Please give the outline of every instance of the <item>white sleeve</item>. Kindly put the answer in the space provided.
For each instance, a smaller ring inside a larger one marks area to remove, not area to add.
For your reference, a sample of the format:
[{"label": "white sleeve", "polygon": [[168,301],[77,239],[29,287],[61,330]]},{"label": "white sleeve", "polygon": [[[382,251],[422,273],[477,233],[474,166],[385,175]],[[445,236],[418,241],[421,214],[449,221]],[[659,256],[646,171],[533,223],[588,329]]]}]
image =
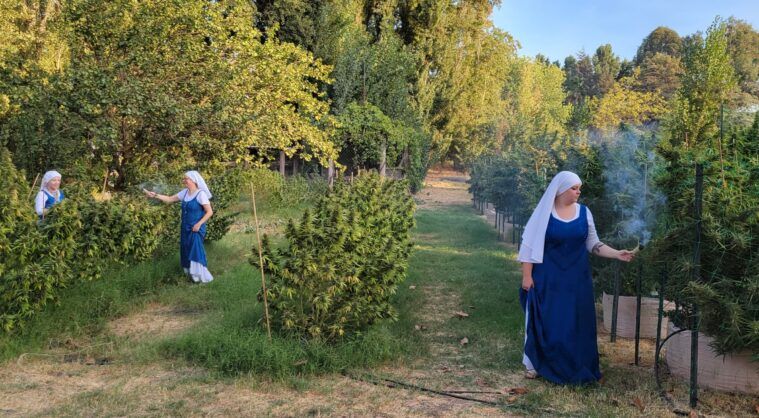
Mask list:
[{"label": "white sleeve", "polygon": [[201,191],[198,191],[197,199],[198,203],[200,203],[202,205],[210,204],[210,201],[206,194],[203,190],[199,190]]},{"label": "white sleeve", "polygon": [[586,239],[586,247],[588,252],[592,252],[594,246],[601,242],[598,236],[591,211],[586,206],[586,211],[588,226],[588,235]]},{"label": "white sleeve", "polygon": [[188,188],[187,190],[186,188],[181,190],[175,195],[173,196],[177,197],[180,201],[182,201],[188,192]]},{"label": "white sleeve", "polygon": [[45,203],[46,197],[45,199],[45,194],[41,191],[39,191],[35,199],[35,211],[37,215],[42,216],[43,214]]}]

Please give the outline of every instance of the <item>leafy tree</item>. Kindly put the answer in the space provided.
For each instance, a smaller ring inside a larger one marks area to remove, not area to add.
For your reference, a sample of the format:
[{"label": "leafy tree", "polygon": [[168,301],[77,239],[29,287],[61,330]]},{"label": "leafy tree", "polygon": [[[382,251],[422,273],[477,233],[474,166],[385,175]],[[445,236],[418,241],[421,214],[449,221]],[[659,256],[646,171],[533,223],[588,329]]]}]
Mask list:
[{"label": "leafy tree", "polygon": [[674,57],[679,58],[683,52],[683,41],[675,30],[661,26],[655,29],[644,39],[639,47],[634,60],[635,64],[639,66],[648,58],[660,53]]},{"label": "leafy tree", "polygon": [[[703,37],[696,36],[688,40],[684,61],[685,72],[682,83],[675,97],[673,108],[665,126],[665,136],[657,149],[668,165],[656,181],[667,194],[667,210],[661,221],[663,234],[654,244],[659,259],[669,260],[671,271],[667,296],[677,301],[682,308],[674,319],[680,326],[691,327],[693,306],[698,305],[702,313],[702,330],[716,339],[714,345],[719,353],[729,353],[744,349],[752,350],[755,356],[759,354],[759,340],[756,326],[759,316],[756,302],[759,279],[756,256],[759,252],[759,242],[755,238],[759,232],[759,191],[755,156],[745,154],[744,141],[735,141],[736,150],[729,150],[716,129],[720,106],[729,98],[737,83],[728,48],[726,23],[717,19]],[[692,258],[694,185],[693,161],[704,164],[703,212],[702,221],[700,275],[692,280],[694,266]]]},{"label": "leafy tree", "polygon": [[737,78],[740,89],[736,91],[730,101],[736,107],[743,111],[735,113],[738,116],[744,116],[736,122],[749,124],[751,112],[746,110],[759,108],[759,33],[749,23],[731,17],[726,23],[726,35],[728,39],[728,49]]},{"label": "leafy tree", "polygon": [[613,86],[621,67],[620,59],[613,53],[610,43],[598,47],[592,59],[594,72],[596,80],[597,92],[600,95],[605,95]]},{"label": "leafy tree", "polygon": [[318,83],[326,82],[328,69],[302,49],[270,38],[262,43],[260,34],[251,24],[252,8],[247,4],[208,3],[200,0],[182,4],[154,1],[136,3],[123,0],[103,4],[89,0],[80,0],[67,3],[64,13],[70,38],[71,62],[64,72],[28,102],[26,114],[9,124],[14,147],[51,158],[47,161],[30,157],[35,172],[42,164],[98,166],[99,176],[105,166],[116,174],[115,186],[120,189],[138,181],[147,172],[190,164],[212,169],[221,162],[246,159],[248,146],[255,145],[284,149],[290,154],[298,152],[307,159],[314,157],[324,164],[335,152],[329,133],[328,105],[318,90]]},{"label": "leafy tree", "polygon": [[642,125],[653,121],[660,120],[666,111],[666,103],[664,97],[657,92],[640,92],[635,89],[637,72],[631,77],[626,77],[615,83],[611,89],[603,97],[591,99],[592,117],[592,124],[595,128],[607,130],[614,130],[620,127],[620,124],[637,125]]},{"label": "leafy tree", "polygon": [[645,58],[640,67],[640,73],[638,77],[638,89],[645,92],[658,92],[667,99],[671,98],[680,86],[680,78],[683,72],[682,64],[680,58],[658,52]]},{"label": "leafy tree", "polygon": [[563,104],[566,97],[562,87],[565,81],[563,73],[560,69],[549,63],[535,61],[528,59],[519,59],[513,63],[509,82],[506,87],[505,94],[507,98],[509,118],[505,133],[508,141],[514,142],[525,141],[541,135],[562,135],[565,131],[565,125],[569,116],[571,106]]}]

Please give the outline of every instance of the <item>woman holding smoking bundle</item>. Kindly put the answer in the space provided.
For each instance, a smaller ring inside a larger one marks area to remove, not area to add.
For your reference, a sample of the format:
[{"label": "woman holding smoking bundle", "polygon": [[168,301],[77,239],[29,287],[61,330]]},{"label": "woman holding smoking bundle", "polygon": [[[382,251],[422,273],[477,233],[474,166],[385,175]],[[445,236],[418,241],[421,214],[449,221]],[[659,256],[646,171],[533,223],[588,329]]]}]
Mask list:
[{"label": "woman holding smoking bundle", "polygon": [[181,266],[195,283],[207,283],[214,280],[207,267],[207,262],[203,242],[206,232],[206,222],[214,214],[209,201],[212,195],[201,175],[196,171],[187,171],[182,180],[186,188],[174,195],[162,195],[152,191],[142,189],[148,197],[158,199],[166,203],[181,202],[180,251]]},{"label": "woman holding smoking bundle", "polygon": [[603,257],[629,262],[634,258],[634,251],[616,250],[599,241],[591,213],[586,206],[578,204],[582,182],[576,174],[564,170],[553,178],[526,225],[518,258],[522,265],[522,286],[520,298],[525,314],[526,331],[523,362],[526,368],[525,377],[532,378],[539,376],[558,384],[581,384],[595,382],[601,378],[598,354],[594,297],[588,255],[588,251]]}]

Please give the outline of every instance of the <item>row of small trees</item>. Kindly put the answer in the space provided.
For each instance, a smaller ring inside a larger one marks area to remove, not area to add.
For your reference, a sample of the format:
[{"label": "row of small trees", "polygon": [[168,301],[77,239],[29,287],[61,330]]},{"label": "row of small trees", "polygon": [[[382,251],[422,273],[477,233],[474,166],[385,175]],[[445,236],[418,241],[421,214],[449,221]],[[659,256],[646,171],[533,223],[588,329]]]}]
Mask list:
[{"label": "row of small trees", "polygon": [[[646,266],[644,293],[654,290],[661,274],[667,275],[666,297],[676,302],[679,308],[674,316],[676,324],[683,327],[693,326],[691,314],[694,306],[700,306],[703,330],[714,338],[717,352],[725,353],[748,349],[759,354],[759,206],[759,115],[755,113],[753,124],[722,126],[721,110],[737,81],[727,52],[726,25],[717,23],[710,28],[704,39],[691,45],[684,58],[685,68],[681,83],[668,105],[669,111],[660,128],[641,130],[623,126],[619,135],[611,138],[602,135],[595,141],[561,140],[543,137],[533,140],[531,147],[506,148],[500,154],[482,159],[472,166],[472,193],[513,215],[517,224],[524,224],[552,175],[563,168],[577,172],[584,179],[583,200],[593,211],[601,238],[615,244],[634,245],[639,236],[631,236],[629,218],[637,216],[652,234],[652,241],[640,255]],[[700,237],[695,236],[695,163],[704,166],[703,216]],[[596,278],[606,285],[611,282],[611,271],[597,271]],[[696,238],[700,240],[701,255],[699,265],[694,264],[693,252]],[[637,193],[625,193],[624,182],[641,183]],[[628,269],[626,283],[631,284],[636,273]],[[620,166],[631,169],[619,182]],[[746,109],[728,109],[740,113]],[[632,146],[634,153],[625,152]]]}]

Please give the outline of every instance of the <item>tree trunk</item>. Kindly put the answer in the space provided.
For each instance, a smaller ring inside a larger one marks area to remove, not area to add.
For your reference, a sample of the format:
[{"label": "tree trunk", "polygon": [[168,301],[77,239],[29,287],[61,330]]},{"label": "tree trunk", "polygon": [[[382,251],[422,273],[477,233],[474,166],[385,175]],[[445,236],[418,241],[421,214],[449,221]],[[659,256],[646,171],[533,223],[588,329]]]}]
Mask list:
[{"label": "tree trunk", "polygon": [[383,140],[380,151],[380,162],[379,173],[381,177],[385,177],[386,176],[387,154],[387,144],[386,140]]},{"label": "tree trunk", "polygon": [[292,170],[292,175],[295,176],[298,174],[299,164],[299,160],[297,156],[295,156],[292,160],[293,167]]},{"label": "tree trunk", "polygon": [[286,158],[284,150],[280,150],[279,163],[279,170],[282,177],[286,177]]},{"label": "tree trunk", "polygon": [[335,166],[334,162],[331,158],[329,161],[327,178],[330,191],[333,187],[335,176]]}]

